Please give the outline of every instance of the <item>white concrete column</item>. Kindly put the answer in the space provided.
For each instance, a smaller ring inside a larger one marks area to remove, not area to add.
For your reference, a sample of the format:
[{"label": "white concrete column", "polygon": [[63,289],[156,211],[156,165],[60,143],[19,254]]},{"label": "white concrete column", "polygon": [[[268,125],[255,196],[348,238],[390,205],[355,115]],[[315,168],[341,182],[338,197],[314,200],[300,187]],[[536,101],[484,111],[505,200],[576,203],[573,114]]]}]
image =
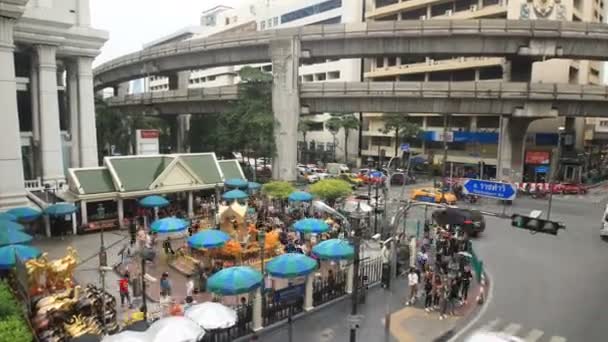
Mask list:
[{"label": "white concrete column", "polygon": [[409,264],[410,262],[410,267],[415,267],[417,249],[416,248],[416,237],[412,237],[410,240],[409,251],[410,249],[410,257]]},{"label": "white concrete column", "polygon": [[349,266],[347,271],[346,282],[346,292],[347,294],[351,294],[353,291],[354,286],[353,282],[354,270],[354,263],[351,262]]},{"label": "white concrete column", "polygon": [[470,119],[470,124],[469,131],[471,132],[475,132],[477,131],[478,121],[478,117],[476,116],[471,116]]},{"label": "white concrete column", "polygon": [[314,273],[312,273],[307,276],[306,280],[305,291],[304,310],[306,311],[310,311],[314,308],[313,303],[313,292],[314,290],[313,285],[314,277]]},{"label": "white concrete column", "polygon": [[[424,116],[422,120],[422,131],[425,133],[428,127],[428,117],[426,116]],[[426,154],[426,142],[423,137],[421,144],[422,152],[422,154]]]},{"label": "white concrete column", "polygon": [[49,215],[44,215],[45,233],[47,238],[50,238],[51,236],[51,232],[50,219]]},{"label": "white concrete column", "polygon": [[0,208],[8,206],[20,206],[28,203],[25,193],[23,167],[20,140],[20,133],[17,100],[14,59],[13,31],[15,20],[0,16],[0,104],[1,108],[0,121],[0,176]]},{"label": "white concrete column", "polygon": [[190,191],[188,193],[188,215],[191,219],[194,215],[194,204],[193,193],[194,192]]},{"label": "white concrete column", "polygon": [[81,210],[81,221],[82,225],[87,225],[88,223],[88,218],[87,203],[86,201],[82,201],[80,202]]},{"label": "white concrete column", "polygon": [[77,0],[77,20],[78,26],[83,27],[89,27],[90,25],[90,6],[89,1],[91,0]]},{"label": "white concrete column", "polygon": [[181,114],[177,116],[177,152],[182,153],[190,153],[189,140],[190,122],[191,118],[191,114]]},{"label": "white concrete column", "polygon": [[77,217],[76,213],[72,213],[71,217],[72,223],[72,225],[73,235],[77,235]]},{"label": "white concrete column", "polygon": [[124,203],[123,199],[118,199],[117,202],[118,217],[119,223],[119,228],[123,229],[124,227]]},{"label": "white concrete column", "polygon": [[80,158],[80,132],[78,96],[78,78],[77,65],[74,61],[67,64],[67,83],[68,107],[70,127],[71,147],[71,161],[70,166],[74,168],[81,167]]},{"label": "white concrete column", "polygon": [[253,331],[258,331],[262,329],[263,328],[262,305],[262,297],[261,288],[259,288],[255,291],[254,295],[253,308],[252,327]]},{"label": "white concrete column", "polygon": [[278,124],[274,129],[274,136],[277,150],[272,166],[273,179],[287,181],[296,181],[297,145],[298,125],[300,110],[298,71],[299,71],[300,41],[295,37],[285,39],[278,39],[270,42],[270,53],[273,65],[272,102],[274,117]]},{"label": "white concrete column", "polygon": [[30,93],[32,117],[32,131],[34,143],[38,146],[40,142],[40,129],[39,106],[38,96],[39,90],[38,69],[37,67],[38,63],[36,54],[31,54],[30,71],[30,81],[29,85]]},{"label": "white concrete column", "polygon": [[57,83],[56,46],[46,45],[37,45],[35,47],[38,58],[39,84],[39,102],[41,125],[41,145],[42,173],[43,182],[61,180],[65,180],[64,171],[63,155],[60,131],[58,95]]},{"label": "white concrete column", "polygon": [[499,141],[497,173],[497,179],[512,182],[520,182],[522,178],[524,159],[525,139],[528,127],[532,120],[528,118],[502,118],[500,124]]},{"label": "white concrete column", "polygon": [[128,95],[129,93],[129,89],[130,87],[128,82],[123,82],[125,83],[120,83],[119,85],[114,87],[114,96],[123,97]]},{"label": "white concrete column", "polygon": [[78,75],[78,102],[80,146],[80,161],[81,167],[95,167],[99,165],[98,158],[97,141],[93,83],[92,68],[93,58],[87,57],[77,57]]}]

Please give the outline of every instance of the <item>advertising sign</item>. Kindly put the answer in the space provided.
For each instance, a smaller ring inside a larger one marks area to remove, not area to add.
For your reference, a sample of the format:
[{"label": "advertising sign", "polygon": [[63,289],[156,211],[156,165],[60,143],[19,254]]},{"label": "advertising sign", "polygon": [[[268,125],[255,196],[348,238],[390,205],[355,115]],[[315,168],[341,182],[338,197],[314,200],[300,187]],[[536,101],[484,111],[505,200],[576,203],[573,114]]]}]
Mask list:
[{"label": "advertising sign", "polygon": [[549,164],[550,162],[550,152],[548,151],[527,151],[525,155],[525,163],[528,164]]},{"label": "advertising sign", "polygon": [[159,154],[159,138],[160,134],[159,130],[151,129],[141,129],[136,131],[136,155],[155,155]]}]

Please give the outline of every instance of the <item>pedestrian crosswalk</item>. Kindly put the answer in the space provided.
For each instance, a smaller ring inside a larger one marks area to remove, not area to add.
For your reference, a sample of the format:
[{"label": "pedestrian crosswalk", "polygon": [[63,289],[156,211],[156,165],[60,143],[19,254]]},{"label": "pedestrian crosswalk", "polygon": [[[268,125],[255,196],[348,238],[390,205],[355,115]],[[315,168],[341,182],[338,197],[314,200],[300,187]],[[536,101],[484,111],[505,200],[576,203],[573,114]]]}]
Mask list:
[{"label": "pedestrian crosswalk", "polygon": [[498,318],[484,324],[478,331],[502,333],[508,335],[517,337],[526,342],[567,342],[566,338],[559,336],[551,336],[543,331],[535,328],[530,329],[525,327],[521,324],[513,322],[505,322]]}]

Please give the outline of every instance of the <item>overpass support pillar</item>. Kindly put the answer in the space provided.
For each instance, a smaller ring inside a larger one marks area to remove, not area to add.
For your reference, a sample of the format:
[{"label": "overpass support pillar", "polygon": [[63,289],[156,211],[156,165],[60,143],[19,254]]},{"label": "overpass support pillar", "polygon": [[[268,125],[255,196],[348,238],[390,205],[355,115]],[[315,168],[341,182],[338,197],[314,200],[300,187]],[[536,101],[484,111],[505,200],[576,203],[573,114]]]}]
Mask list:
[{"label": "overpass support pillar", "polygon": [[168,79],[169,83],[169,90],[179,90],[183,89],[187,90],[189,85],[190,71],[182,71],[169,75]]},{"label": "overpass support pillar", "polygon": [[128,95],[130,86],[128,82],[123,82],[125,83],[120,83],[119,85],[114,87],[114,96],[123,97]]},{"label": "overpass support pillar", "polygon": [[177,137],[176,148],[178,153],[190,153],[189,138],[190,124],[191,114],[181,114],[176,117],[177,122],[176,133]]},{"label": "overpass support pillar", "polygon": [[300,42],[296,37],[282,38],[271,41],[270,46],[270,53],[273,65],[272,105],[275,120],[278,124],[274,128],[274,133],[276,148],[276,154],[273,159],[272,172],[274,180],[296,181],[297,145],[297,139],[298,133],[297,129],[300,111],[298,76],[300,53]]},{"label": "overpass support pillar", "polygon": [[20,139],[19,120],[17,102],[17,93],[15,73],[13,31],[15,20],[0,16],[0,102],[2,106],[2,113],[0,117],[0,158],[0,173],[2,177],[0,181],[0,208],[26,205],[28,201],[26,197],[24,182],[24,177]]},{"label": "overpass support pillar", "polygon": [[528,58],[513,58],[506,61],[503,66],[503,80],[509,82],[530,82],[532,79],[532,69],[533,61]]},{"label": "overpass support pillar", "polygon": [[500,129],[498,153],[497,174],[497,179],[514,182],[521,182],[523,173],[525,140],[528,127],[533,120],[529,118],[501,117],[500,122]]}]

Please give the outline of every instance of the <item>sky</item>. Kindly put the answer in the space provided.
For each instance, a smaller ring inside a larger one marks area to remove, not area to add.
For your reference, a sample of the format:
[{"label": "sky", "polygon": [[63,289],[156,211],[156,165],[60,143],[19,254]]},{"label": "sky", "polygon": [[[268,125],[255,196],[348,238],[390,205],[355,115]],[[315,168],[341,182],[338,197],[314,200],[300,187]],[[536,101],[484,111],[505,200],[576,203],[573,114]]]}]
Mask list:
[{"label": "sky", "polygon": [[162,37],[187,26],[198,25],[200,21],[200,15],[203,11],[219,5],[237,7],[247,1],[243,0],[90,0],[92,27],[108,31],[110,36],[102,49],[102,53],[96,59],[94,64],[98,65],[104,62],[128,53],[140,50],[144,44]]}]

